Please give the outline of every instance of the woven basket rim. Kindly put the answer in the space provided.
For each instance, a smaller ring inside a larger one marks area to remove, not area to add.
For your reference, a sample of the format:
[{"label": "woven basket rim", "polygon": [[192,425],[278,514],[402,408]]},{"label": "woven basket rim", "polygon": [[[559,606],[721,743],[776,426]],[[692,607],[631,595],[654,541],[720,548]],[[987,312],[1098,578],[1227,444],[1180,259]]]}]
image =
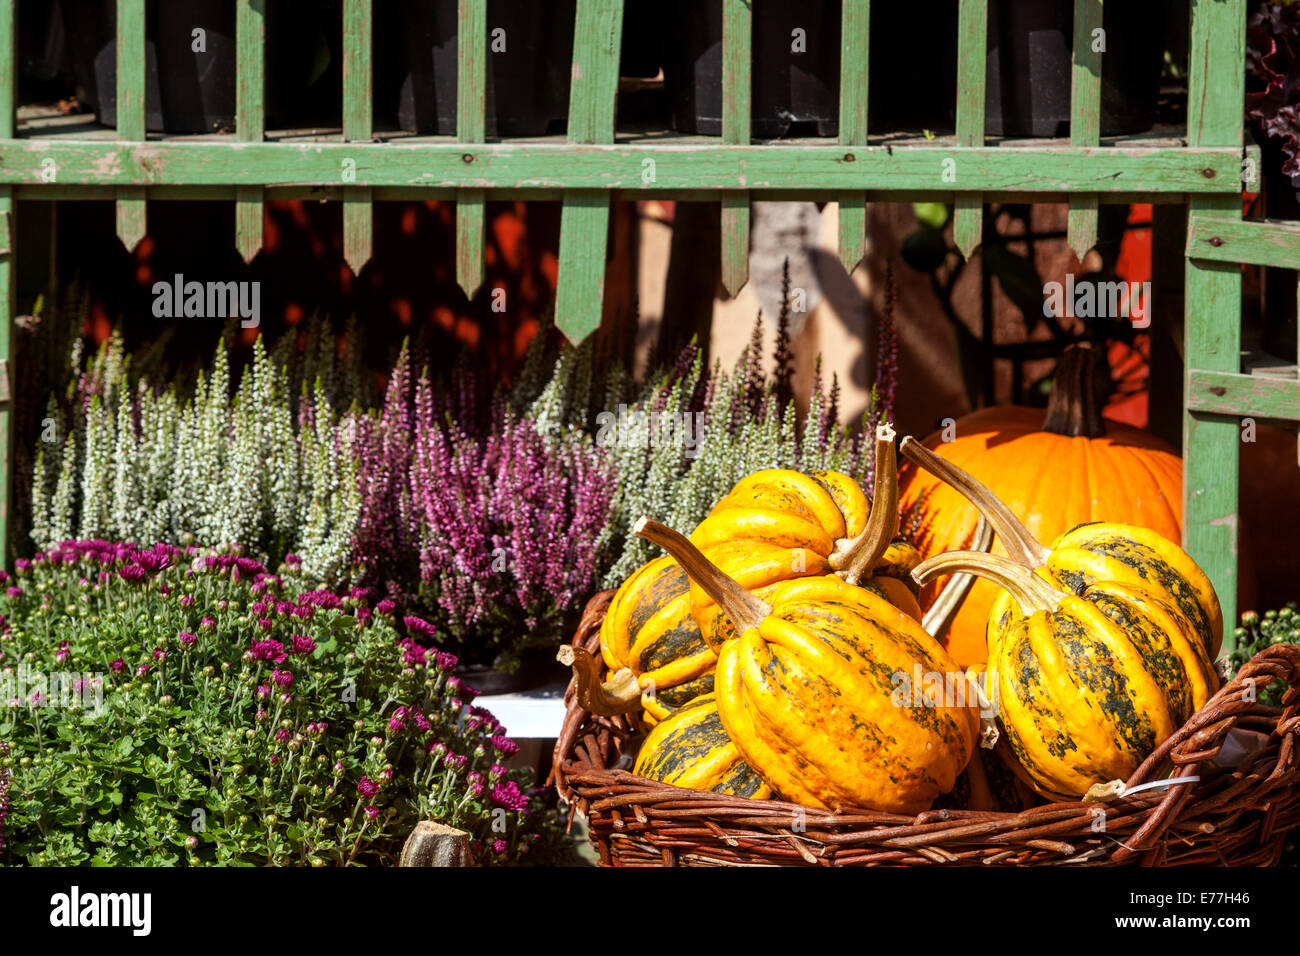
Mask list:
[{"label": "woven basket rim", "polygon": [[[1275,644],[1256,655],[1128,778],[1126,790],[1158,778],[1156,772],[1171,765],[1197,782],[1149,789],[1103,801],[1052,802],[1014,812],[942,808],[911,816],[854,808],[824,810],[775,799],[760,800],[676,787],[613,767],[638,729],[639,716],[598,717],[581,707],[572,679],[565,694],[566,716],[555,750],[551,780],[572,811],[586,816],[604,863],[615,865],[694,865],[927,863],[1076,863],[1112,865],[1196,862],[1222,865],[1274,863],[1287,830],[1300,822],[1300,647]],[[1267,742],[1238,768],[1206,768],[1234,727],[1267,734]],[[571,643],[588,648],[600,663],[599,628],[614,591],[604,591],[590,598]],[[1259,687],[1278,678],[1289,684],[1281,708],[1269,708],[1242,696],[1247,680]]]}]

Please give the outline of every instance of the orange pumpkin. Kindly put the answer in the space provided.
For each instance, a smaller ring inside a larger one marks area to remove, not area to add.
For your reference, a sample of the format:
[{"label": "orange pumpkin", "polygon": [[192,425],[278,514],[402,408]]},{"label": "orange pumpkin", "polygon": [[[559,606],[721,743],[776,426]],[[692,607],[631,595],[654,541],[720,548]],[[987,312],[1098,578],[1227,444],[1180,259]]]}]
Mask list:
[{"label": "orange pumpkin", "polygon": [[[954,440],[944,441],[942,432],[930,436],[923,444],[979,479],[1015,513],[1037,540],[1049,542],[1079,524],[1100,520],[1148,528],[1176,543],[1181,541],[1182,462],[1176,450],[1146,431],[1101,419],[1096,387],[1099,364],[1095,350],[1081,344],[1067,349],[1059,360],[1047,411],[1014,406],[987,408],[956,421]],[[959,492],[909,461],[900,470],[901,529],[926,558],[949,551],[982,550],[976,543],[978,512]],[[999,590],[990,582],[978,578],[948,621],[939,621],[933,633],[962,667],[981,667],[987,658],[985,635],[989,612]],[[945,576],[927,584],[921,593],[921,608],[929,610],[949,578]],[[1001,542],[994,538],[993,554],[1007,554]]]}]

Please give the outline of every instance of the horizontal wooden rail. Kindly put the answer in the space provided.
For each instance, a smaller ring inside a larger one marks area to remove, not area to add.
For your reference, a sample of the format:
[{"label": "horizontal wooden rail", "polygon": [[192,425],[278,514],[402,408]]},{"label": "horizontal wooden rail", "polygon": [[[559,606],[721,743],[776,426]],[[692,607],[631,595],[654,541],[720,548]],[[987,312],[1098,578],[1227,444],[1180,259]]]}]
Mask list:
[{"label": "horizontal wooden rail", "polygon": [[[1228,147],[1135,149],[1063,147],[1049,151],[1005,148],[778,146],[531,144],[269,143],[163,141],[127,143],[31,139],[0,146],[0,185],[47,183],[51,160],[59,182],[111,185],[301,185],[414,186],[498,189],[618,189],[648,193],[667,190],[856,190],[1045,193],[1165,193],[1220,195],[1240,193],[1241,149]],[[944,181],[950,159],[963,170],[955,181]],[[644,176],[645,160],[653,160],[655,177]]]},{"label": "horizontal wooden rail", "polygon": [[1287,221],[1261,220],[1234,220],[1192,216],[1189,221],[1186,255],[1191,258],[1212,261],[1250,264],[1300,270],[1300,223]]},{"label": "horizontal wooden rail", "polygon": [[1300,379],[1192,369],[1188,373],[1187,410],[1193,413],[1300,421]]}]

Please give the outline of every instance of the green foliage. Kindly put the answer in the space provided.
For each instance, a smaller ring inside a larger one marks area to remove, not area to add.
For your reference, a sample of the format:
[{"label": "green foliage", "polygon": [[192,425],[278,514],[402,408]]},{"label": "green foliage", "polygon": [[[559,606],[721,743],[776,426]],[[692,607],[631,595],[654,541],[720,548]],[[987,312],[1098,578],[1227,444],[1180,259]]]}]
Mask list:
[{"label": "green foliage", "polygon": [[[1295,602],[1291,602],[1281,609],[1267,611],[1262,615],[1250,610],[1242,614],[1240,626],[1235,631],[1236,646],[1231,656],[1231,669],[1233,675],[1248,661],[1260,652],[1270,646],[1282,644],[1300,645],[1300,606]],[[1260,691],[1260,702],[1273,707],[1281,706],[1281,698],[1286,689],[1285,684],[1275,681]]]},{"label": "green foliage", "polygon": [[[530,771],[507,771],[497,765],[516,749],[488,712],[469,705],[474,695],[449,675],[455,658],[429,653],[398,635],[390,601],[371,608],[362,596],[307,591],[296,564],[269,575],[247,558],[157,547],[149,551],[87,542],[23,564],[1,596],[0,681],[4,691],[2,772],[10,777],[7,821],[0,806],[4,860],[39,865],[299,865],[392,864],[416,821],[430,818],[472,833],[480,863],[545,862],[562,842],[558,814],[526,786]],[[407,630],[428,626],[407,617]]]}]

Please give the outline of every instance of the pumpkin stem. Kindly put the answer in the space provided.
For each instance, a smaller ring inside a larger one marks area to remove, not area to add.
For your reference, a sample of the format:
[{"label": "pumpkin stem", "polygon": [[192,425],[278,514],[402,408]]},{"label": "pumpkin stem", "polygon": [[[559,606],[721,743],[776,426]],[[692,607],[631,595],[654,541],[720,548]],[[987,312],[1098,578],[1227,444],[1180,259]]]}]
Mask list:
[{"label": "pumpkin stem", "polygon": [[620,668],[607,682],[601,683],[599,679],[599,667],[593,655],[584,647],[562,645],[557,652],[557,660],[572,668],[577,687],[577,698],[582,707],[590,713],[603,716],[613,716],[638,710],[641,706],[641,690],[635,674],[628,667]]},{"label": "pumpkin stem", "polygon": [[1044,422],[1041,430],[1065,436],[1095,438],[1103,436],[1106,430],[1097,395],[1098,352],[1088,343],[1079,343],[1065,349],[1059,359],[1054,373],[1051,393]]},{"label": "pumpkin stem", "polygon": [[690,579],[707,593],[731,620],[737,636],[759,626],[760,622],[772,612],[771,606],[754,595],[718,568],[688,539],[676,531],[646,516],[642,516],[632,528],[635,534],[657,545],[670,554],[687,574]]},{"label": "pumpkin stem", "polygon": [[1020,605],[1025,616],[1040,610],[1055,611],[1063,599],[1069,595],[1058,590],[1031,570],[1002,556],[969,551],[956,551],[939,555],[922,562],[911,572],[915,581],[922,585],[944,573],[967,572],[992,581],[1011,594]]},{"label": "pumpkin stem", "polygon": [[[964,572],[952,576],[923,617],[922,626],[927,633],[937,636],[945,632],[975,581],[975,576]],[[984,515],[980,513],[973,550],[984,553],[990,550],[993,538],[993,531]]]},{"label": "pumpkin stem", "polygon": [[896,432],[887,421],[877,426],[875,444],[875,483],[869,516],[863,531],[830,556],[829,564],[848,584],[857,585],[862,578],[868,576],[897,534],[899,491],[895,445]]},{"label": "pumpkin stem", "polygon": [[1050,553],[1049,549],[1035,539],[1022,522],[990,489],[966,471],[939,455],[911,436],[905,436],[900,444],[903,454],[924,469],[947,483],[972,502],[992,527],[1012,559],[1025,568],[1032,569],[1044,566]]}]

